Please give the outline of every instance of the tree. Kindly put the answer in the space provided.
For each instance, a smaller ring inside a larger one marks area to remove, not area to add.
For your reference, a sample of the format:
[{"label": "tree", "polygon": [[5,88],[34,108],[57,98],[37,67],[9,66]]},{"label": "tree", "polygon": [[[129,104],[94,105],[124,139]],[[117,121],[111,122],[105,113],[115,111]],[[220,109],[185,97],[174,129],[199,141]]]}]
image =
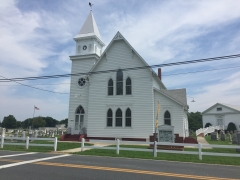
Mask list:
[{"label": "tree", "polygon": [[16,124],[16,128],[22,128],[22,122],[21,121],[17,121]]},{"label": "tree", "polygon": [[212,126],[212,124],[210,123],[206,123],[205,128],[208,127]]},{"label": "tree", "polygon": [[69,126],[68,125],[68,118],[65,119],[58,122],[60,123],[57,124],[65,124],[65,127]]},{"label": "tree", "polygon": [[194,131],[195,131],[203,127],[202,118],[202,116],[200,112],[192,112],[188,114],[189,129],[193,130]]},{"label": "tree", "polygon": [[45,127],[46,123],[46,121],[42,118],[44,117],[39,117],[41,116],[33,118],[33,120],[32,124],[33,128]]},{"label": "tree", "polygon": [[5,116],[2,122],[2,127],[9,128],[13,129],[17,127],[16,126],[17,121],[13,115],[10,115],[6,117]]},{"label": "tree", "polygon": [[228,125],[227,130],[229,131],[233,131],[237,130],[236,125],[234,123],[230,122]]},{"label": "tree", "polygon": [[60,122],[58,121],[57,120],[52,118],[53,117],[43,117],[43,119],[44,119],[46,123],[46,127],[54,127]]}]

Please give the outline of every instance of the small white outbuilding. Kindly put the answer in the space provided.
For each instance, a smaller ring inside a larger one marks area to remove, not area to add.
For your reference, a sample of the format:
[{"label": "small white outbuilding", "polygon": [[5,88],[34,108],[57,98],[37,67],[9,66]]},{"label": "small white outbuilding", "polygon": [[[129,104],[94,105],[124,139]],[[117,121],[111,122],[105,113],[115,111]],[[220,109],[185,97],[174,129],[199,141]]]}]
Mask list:
[{"label": "small white outbuilding", "polygon": [[233,123],[236,127],[237,130],[240,131],[240,106],[234,105],[224,104],[220,103],[216,103],[216,104],[212,106],[206,110],[202,112],[203,123],[203,127],[205,127],[209,125],[216,126],[220,125],[221,129],[226,130],[227,130],[228,127],[230,123]]}]

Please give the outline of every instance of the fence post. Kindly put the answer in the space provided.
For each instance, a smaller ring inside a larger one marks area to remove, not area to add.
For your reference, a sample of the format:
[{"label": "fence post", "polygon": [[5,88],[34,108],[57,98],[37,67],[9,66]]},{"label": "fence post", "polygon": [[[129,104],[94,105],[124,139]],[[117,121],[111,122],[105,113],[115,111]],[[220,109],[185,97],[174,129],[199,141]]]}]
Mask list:
[{"label": "fence post", "polygon": [[54,144],[54,151],[57,151],[57,137],[55,137]]},{"label": "fence post", "polygon": [[154,145],[154,157],[157,157],[157,142],[155,140]]},{"label": "fence post", "polygon": [[198,145],[199,153],[199,159],[202,160],[202,144],[199,143]]},{"label": "fence post", "polygon": [[84,146],[85,140],[86,139],[82,138],[81,147],[81,152],[85,151],[84,150]]},{"label": "fence post", "polygon": [[29,136],[27,136],[26,139],[26,149],[30,148],[29,147]]},{"label": "fence post", "polygon": [[117,141],[116,148],[116,154],[119,154],[119,146],[120,142],[118,138],[117,140],[116,143]]},{"label": "fence post", "polygon": [[3,148],[4,142],[4,136],[2,136],[1,139],[1,148]]}]

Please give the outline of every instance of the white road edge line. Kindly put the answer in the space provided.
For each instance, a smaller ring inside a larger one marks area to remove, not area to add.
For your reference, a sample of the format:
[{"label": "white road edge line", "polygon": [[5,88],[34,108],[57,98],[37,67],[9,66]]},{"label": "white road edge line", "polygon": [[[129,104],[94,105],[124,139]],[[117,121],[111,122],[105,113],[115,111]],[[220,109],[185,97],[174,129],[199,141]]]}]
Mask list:
[{"label": "white road edge line", "polygon": [[20,165],[32,163],[42,161],[53,159],[64,157],[68,156],[72,156],[69,154],[64,154],[66,155],[62,155],[50,157],[38,159],[25,161],[16,163],[8,164],[9,165],[4,165],[0,166],[0,169],[11,167]]},{"label": "white road edge line", "polygon": [[36,154],[38,152],[29,152],[31,153],[26,153],[16,154],[8,155],[0,156],[0,158],[11,157],[16,156],[27,155],[32,154]]}]

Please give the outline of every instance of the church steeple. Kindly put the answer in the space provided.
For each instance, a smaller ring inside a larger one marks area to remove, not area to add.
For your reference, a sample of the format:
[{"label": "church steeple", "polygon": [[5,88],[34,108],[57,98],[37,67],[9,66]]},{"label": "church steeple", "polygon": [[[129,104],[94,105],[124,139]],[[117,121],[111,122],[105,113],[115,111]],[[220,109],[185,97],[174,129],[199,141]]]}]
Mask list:
[{"label": "church steeple", "polygon": [[74,39],[76,42],[76,55],[83,55],[90,54],[94,54],[94,53],[100,56],[102,52],[102,48],[105,44],[102,42],[100,34],[96,23],[94,17],[92,13],[92,11],[91,10],[86,20],[78,34],[74,38]]}]

